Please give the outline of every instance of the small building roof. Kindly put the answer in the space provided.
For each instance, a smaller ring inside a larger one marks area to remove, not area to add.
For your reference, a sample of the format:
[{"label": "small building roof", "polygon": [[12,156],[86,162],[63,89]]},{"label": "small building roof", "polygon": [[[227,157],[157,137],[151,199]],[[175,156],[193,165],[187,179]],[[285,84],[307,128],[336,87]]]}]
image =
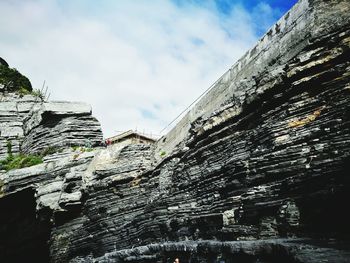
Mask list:
[{"label": "small building roof", "polygon": [[155,142],[156,140],[150,137],[140,133],[136,132],[132,130],[130,130],[125,132],[124,132],[112,137],[108,138],[112,143],[115,142],[122,141],[124,139],[131,137],[138,138],[150,141]]}]

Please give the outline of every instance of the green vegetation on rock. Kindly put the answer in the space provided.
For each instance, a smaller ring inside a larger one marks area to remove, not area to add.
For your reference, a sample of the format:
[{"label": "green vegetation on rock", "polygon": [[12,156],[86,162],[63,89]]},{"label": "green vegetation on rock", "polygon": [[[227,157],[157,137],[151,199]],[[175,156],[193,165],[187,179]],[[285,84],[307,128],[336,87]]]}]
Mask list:
[{"label": "green vegetation on rock", "polygon": [[94,148],[89,147],[77,146],[73,146],[71,147],[73,151],[80,151],[81,153],[86,152],[90,152],[94,150]]},{"label": "green vegetation on rock", "polygon": [[33,166],[34,165],[39,164],[43,162],[43,158],[45,155],[53,153],[56,150],[52,147],[48,148],[39,155],[29,154],[24,154],[22,153],[14,155],[12,152],[12,145],[11,141],[7,141],[7,151],[8,155],[6,159],[2,160],[0,160],[0,170],[4,170],[8,171],[10,170]]},{"label": "green vegetation on rock", "polygon": [[9,157],[12,157],[13,153],[12,155],[12,145],[11,141],[7,141],[7,145],[6,143],[7,147],[7,152]]},{"label": "green vegetation on rock", "polygon": [[13,68],[9,68],[8,66],[0,64],[0,84],[2,84],[6,90],[10,92],[14,92],[16,91],[22,94],[28,92],[28,93],[32,92],[32,86],[28,78],[23,75],[15,69]]},{"label": "green vegetation on rock", "polygon": [[3,170],[10,171],[8,170],[18,169],[31,166],[42,163],[43,161],[41,156],[34,155],[28,154],[19,154],[17,155],[10,155],[5,159],[0,161],[0,169]]}]

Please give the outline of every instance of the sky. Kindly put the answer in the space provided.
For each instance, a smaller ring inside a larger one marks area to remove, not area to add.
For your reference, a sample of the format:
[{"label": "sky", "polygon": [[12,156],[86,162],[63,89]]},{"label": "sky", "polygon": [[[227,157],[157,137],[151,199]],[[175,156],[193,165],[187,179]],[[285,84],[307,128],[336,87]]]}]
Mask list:
[{"label": "sky", "polygon": [[295,4],[296,0],[220,0],[214,1],[194,0],[27,0],[0,0],[0,54],[8,63],[30,79],[34,88],[40,89],[45,81],[52,100],[84,101],[92,105],[93,114],[100,121],[105,138],[123,131],[132,129],[147,133],[157,134],[227,70],[248,50],[254,45],[275,22]]}]

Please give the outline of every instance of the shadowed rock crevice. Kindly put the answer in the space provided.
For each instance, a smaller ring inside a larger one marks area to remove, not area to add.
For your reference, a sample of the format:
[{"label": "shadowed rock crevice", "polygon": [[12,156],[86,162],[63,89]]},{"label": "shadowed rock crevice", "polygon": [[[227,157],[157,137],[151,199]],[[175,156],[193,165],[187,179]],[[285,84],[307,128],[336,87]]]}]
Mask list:
[{"label": "shadowed rock crevice", "polygon": [[49,262],[49,243],[51,227],[52,227],[49,221],[38,218],[36,212],[36,206],[35,193],[31,188],[20,192],[13,196],[4,197],[0,199],[0,209],[1,213],[0,220],[0,253],[2,262],[16,263],[25,262]]}]

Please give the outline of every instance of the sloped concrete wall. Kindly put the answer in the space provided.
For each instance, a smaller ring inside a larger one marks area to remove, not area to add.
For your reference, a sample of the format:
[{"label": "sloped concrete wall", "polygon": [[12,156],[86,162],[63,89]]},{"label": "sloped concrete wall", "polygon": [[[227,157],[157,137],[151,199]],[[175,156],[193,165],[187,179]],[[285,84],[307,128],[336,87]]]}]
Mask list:
[{"label": "sloped concrete wall", "polygon": [[[302,51],[304,48],[328,33],[343,27],[348,24],[350,8],[348,1],[301,0],[290,10],[260,39],[256,45],[252,48],[240,59],[219,79],[218,79],[213,87],[168,133],[159,140],[156,153],[163,151],[170,154],[176,146],[183,147],[183,143],[190,134],[190,129],[198,119],[208,117],[217,111],[221,111],[233,104],[235,105],[235,112],[229,113],[232,115],[239,115],[242,111],[242,105],[246,103],[254,100],[267,90],[272,87],[276,78],[281,74],[292,58]],[[268,72],[269,77],[264,80],[267,83],[256,83],[256,78],[264,72]]]}]

